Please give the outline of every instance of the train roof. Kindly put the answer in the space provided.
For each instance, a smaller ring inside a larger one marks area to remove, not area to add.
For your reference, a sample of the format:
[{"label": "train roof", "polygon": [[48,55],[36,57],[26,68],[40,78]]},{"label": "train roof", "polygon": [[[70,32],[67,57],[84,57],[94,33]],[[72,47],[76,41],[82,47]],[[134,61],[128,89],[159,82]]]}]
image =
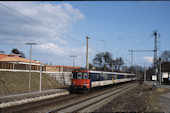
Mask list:
[{"label": "train roof", "polygon": [[102,73],[109,74],[122,75],[134,75],[136,74],[124,73],[113,72],[99,71],[88,69],[76,69],[72,71],[75,72],[81,72],[94,73]]}]

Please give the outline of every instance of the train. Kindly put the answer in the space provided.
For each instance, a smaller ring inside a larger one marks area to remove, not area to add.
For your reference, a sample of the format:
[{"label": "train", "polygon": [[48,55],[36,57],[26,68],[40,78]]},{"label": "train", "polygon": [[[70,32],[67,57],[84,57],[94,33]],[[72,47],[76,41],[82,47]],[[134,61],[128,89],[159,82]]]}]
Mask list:
[{"label": "train", "polygon": [[72,71],[73,79],[72,77],[70,88],[70,93],[81,92],[86,91],[90,91],[90,90],[95,88],[104,86],[114,84],[126,82],[136,80],[136,78],[135,74],[126,73],[110,72],[102,71],[98,71],[87,69],[76,69]]}]

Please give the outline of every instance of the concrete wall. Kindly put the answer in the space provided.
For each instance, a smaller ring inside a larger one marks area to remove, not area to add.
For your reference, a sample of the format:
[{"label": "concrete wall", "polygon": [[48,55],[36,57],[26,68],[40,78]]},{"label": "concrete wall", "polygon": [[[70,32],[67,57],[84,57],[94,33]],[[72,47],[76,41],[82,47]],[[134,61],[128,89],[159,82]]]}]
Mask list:
[{"label": "concrete wall", "polygon": [[64,85],[71,85],[72,73],[70,72],[65,72],[51,73],[50,72],[46,74],[48,74],[51,75],[49,76],[55,78],[58,82]]}]

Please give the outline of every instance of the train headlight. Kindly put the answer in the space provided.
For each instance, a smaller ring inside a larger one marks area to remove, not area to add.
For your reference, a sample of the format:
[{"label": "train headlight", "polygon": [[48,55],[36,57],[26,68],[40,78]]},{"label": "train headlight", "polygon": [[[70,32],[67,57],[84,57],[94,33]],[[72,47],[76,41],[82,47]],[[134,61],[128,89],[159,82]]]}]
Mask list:
[{"label": "train headlight", "polygon": [[72,84],[75,84],[75,82],[72,82]]}]

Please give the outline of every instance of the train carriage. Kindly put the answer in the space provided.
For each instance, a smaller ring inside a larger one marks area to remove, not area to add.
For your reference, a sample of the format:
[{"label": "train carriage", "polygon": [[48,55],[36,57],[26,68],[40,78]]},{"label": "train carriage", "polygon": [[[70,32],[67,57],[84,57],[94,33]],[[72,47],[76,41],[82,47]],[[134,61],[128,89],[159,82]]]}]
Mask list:
[{"label": "train carriage", "polygon": [[89,70],[85,69],[81,70],[83,69],[77,69],[72,71],[73,75],[72,83],[70,87],[70,92],[72,93],[76,91],[82,91],[86,90],[88,91],[93,88],[103,86],[114,84],[130,81],[135,80],[135,76],[134,74],[122,73],[111,72],[97,71]]}]

